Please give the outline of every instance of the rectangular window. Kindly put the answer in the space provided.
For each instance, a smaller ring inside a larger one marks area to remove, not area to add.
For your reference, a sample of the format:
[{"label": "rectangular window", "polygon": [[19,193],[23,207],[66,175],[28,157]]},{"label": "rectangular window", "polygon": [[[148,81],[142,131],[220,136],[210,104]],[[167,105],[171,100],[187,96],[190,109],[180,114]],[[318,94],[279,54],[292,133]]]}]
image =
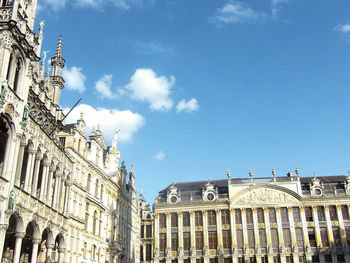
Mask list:
[{"label": "rectangular window", "polygon": [[291,247],[291,238],[290,229],[288,228],[283,228],[283,235],[284,243],[285,247]]},{"label": "rectangular window", "polygon": [[254,231],[253,229],[248,229],[248,240],[249,248],[255,248],[255,244]]},{"label": "rectangular window", "polygon": [[332,228],[334,243],[336,246],[340,247],[342,246],[341,241],[340,232],[339,227],[332,227]]},{"label": "rectangular window", "polygon": [[144,225],[141,225],[141,238],[144,238]]},{"label": "rectangular window", "polygon": [[146,261],[150,261],[151,259],[152,251],[151,248],[152,250],[151,244],[146,244]]},{"label": "rectangular window", "polygon": [[320,262],[319,256],[317,255],[313,255],[312,258],[312,262]]},{"label": "rectangular window", "polygon": [[177,251],[178,249],[178,234],[176,233],[171,233],[171,247],[172,251]]},{"label": "rectangular window", "polygon": [[288,213],[288,209],[286,207],[282,207],[280,210],[281,216],[281,221],[284,222],[289,222]]},{"label": "rectangular window", "polygon": [[191,261],[191,260],[187,258],[188,259],[184,259],[183,262],[186,263],[190,263]]},{"label": "rectangular window", "polygon": [[349,216],[348,209],[347,205],[342,205],[341,208],[343,220],[349,220]]},{"label": "rectangular window", "polygon": [[329,255],[324,255],[325,262],[332,262],[332,256],[328,254]]},{"label": "rectangular window", "polygon": [[213,263],[218,263],[218,258],[210,258],[210,261],[208,262]]},{"label": "rectangular window", "polygon": [[329,206],[329,212],[331,221],[337,221],[338,219],[336,206]]},{"label": "rectangular window", "polygon": [[223,230],[225,231],[222,231],[223,239],[223,248],[226,249],[230,249],[231,247],[231,231],[227,230]]},{"label": "rectangular window", "polygon": [[189,227],[190,225],[190,213],[188,212],[183,212],[183,226],[185,227]]},{"label": "rectangular window", "polygon": [[221,211],[222,225],[229,225],[230,223],[230,211],[228,210],[223,210]]},{"label": "rectangular window", "polygon": [[217,232],[215,231],[210,231],[208,232],[209,242],[209,249],[216,249],[217,247]]},{"label": "rectangular window", "polygon": [[299,256],[299,263],[305,263],[305,257],[303,256]]},{"label": "rectangular window", "polygon": [[291,256],[286,256],[286,263],[293,263],[293,257]]},{"label": "rectangular window", "polygon": [[327,232],[327,228],[325,227],[321,227],[320,230],[321,239],[323,247],[327,247],[329,246],[329,242]]},{"label": "rectangular window", "polygon": [[196,250],[202,250],[203,248],[203,232],[201,231],[197,231],[195,232],[196,240]]},{"label": "rectangular window", "polygon": [[261,257],[261,263],[268,263],[268,258],[265,254],[265,256]]},{"label": "rectangular window", "polygon": [[350,227],[345,227],[345,233],[347,242],[350,247]]},{"label": "rectangular window", "polygon": [[345,259],[344,255],[337,255],[337,261],[338,263],[345,262]]},{"label": "rectangular window", "polygon": [[315,233],[315,229],[313,228],[308,228],[308,232],[309,242],[311,247],[316,247],[316,242]]},{"label": "rectangular window", "polygon": [[312,208],[310,207],[305,207],[305,213],[306,221],[311,222],[313,221],[313,217]]},{"label": "rectangular window", "polygon": [[203,223],[202,218],[202,212],[200,211],[196,211],[195,214],[195,226],[202,226]]},{"label": "rectangular window", "polygon": [[272,223],[276,223],[276,212],[274,208],[270,208],[268,209],[269,213],[269,222]]},{"label": "rectangular window", "polygon": [[235,223],[238,224],[242,224],[241,210],[239,209],[235,209]]},{"label": "rectangular window", "polygon": [[166,228],[166,214],[159,214],[159,227],[162,228]]},{"label": "rectangular window", "polygon": [[324,208],[323,206],[319,206],[318,205],[317,210],[318,219],[320,222],[325,221],[325,217]]},{"label": "rectangular window", "polygon": [[178,217],[177,213],[171,213],[171,227],[178,227]]},{"label": "rectangular window", "polygon": [[275,249],[279,247],[278,232],[276,228],[272,228],[271,231],[271,236],[272,248],[276,248]]},{"label": "rectangular window", "polygon": [[265,229],[259,229],[259,237],[260,245],[262,248],[266,248],[267,246],[266,236],[266,232]]},{"label": "rectangular window", "polygon": [[242,249],[244,244],[243,241],[243,231],[241,229],[237,229],[236,231],[237,245],[238,248]]},{"label": "rectangular window", "polygon": [[209,212],[208,210],[208,225],[216,225],[216,212],[214,210],[210,210]]},{"label": "rectangular window", "polygon": [[196,263],[204,263],[204,259],[202,258],[197,258],[196,261]]},{"label": "rectangular window", "polygon": [[252,210],[251,208],[247,208],[246,211],[246,222],[247,224],[251,224],[253,223],[253,219]]},{"label": "rectangular window", "polygon": [[224,263],[232,263],[232,258],[230,257],[228,258],[224,258]]},{"label": "rectangular window", "polygon": [[238,257],[238,263],[244,263],[245,261],[244,262],[244,257]]},{"label": "rectangular window", "polygon": [[274,256],[273,259],[273,263],[281,263],[280,256]]},{"label": "rectangular window", "polygon": [[256,263],[256,257],[255,256],[251,256],[249,262],[250,263]]},{"label": "rectangular window", "polygon": [[257,211],[258,223],[262,223],[266,222],[264,220],[264,210],[262,208],[258,208]]},{"label": "rectangular window", "polygon": [[296,238],[297,242],[297,246],[301,248],[304,247],[304,239],[303,235],[302,228],[297,227],[296,229],[295,227]]},{"label": "rectangular window", "polygon": [[152,236],[152,225],[146,225],[146,238],[151,238]]},{"label": "rectangular window", "polygon": [[184,250],[190,250],[191,242],[190,236],[190,232],[184,232],[183,235],[183,240]]},{"label": "rectangular window", "polygon": [[293,214],[294,222],[301,222],[300,209],[299,207],[293,207]]},{"label": "rectangular window", "polygon": [[160,252],[165,252],[166,248],[166,234],[164,233],[160,233],[159,236],[159,246]]}]

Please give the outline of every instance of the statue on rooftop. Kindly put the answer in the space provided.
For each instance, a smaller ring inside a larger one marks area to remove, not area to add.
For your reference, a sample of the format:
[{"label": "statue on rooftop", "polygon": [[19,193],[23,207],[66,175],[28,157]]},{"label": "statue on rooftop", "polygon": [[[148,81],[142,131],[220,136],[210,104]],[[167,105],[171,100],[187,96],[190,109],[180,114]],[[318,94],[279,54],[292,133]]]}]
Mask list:
[{"label": "statue on rooftop", "polygon": [[8,82],[6,78],[2,83],[2,86],[0,94],[0,102],[3,102],[5,99],[5,97],[8,91]]}]

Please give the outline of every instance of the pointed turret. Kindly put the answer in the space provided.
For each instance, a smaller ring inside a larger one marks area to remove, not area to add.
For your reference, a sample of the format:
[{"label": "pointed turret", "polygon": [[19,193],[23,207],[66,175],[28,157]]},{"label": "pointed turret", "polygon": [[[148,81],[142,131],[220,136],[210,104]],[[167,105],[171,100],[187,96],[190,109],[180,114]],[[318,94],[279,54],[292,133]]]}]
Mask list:
[{"label": "pointed turret", "polygon": [[53,70],[51,78],[51,82],[54,87],[54,95],[53,100],[56,105],[60,104],[59,103],[61,89],[65,88],[64,87],[64,80],[61,75],[61,71],[62,69],[65,65],[65,61],[62,55],[63,54],[62,41],[62,36],[60,36],[56,49],[55,56],[51,58],[51,65]]}]

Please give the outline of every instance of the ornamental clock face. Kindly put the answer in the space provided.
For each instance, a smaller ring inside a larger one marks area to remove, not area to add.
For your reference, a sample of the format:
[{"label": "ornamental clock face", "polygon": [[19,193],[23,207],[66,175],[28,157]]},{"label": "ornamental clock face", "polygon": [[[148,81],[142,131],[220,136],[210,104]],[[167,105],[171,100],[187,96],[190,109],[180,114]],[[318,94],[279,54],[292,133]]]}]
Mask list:
[{"label": "ornamental clock face", "polygon": [[207,199],[210,201],[214,200],[214,196],[215,197],[213,193],[208,193],[207,195]]},{"label": "ornamental clock face", "polygon": [[314,190],[314,194],[317,196],[321,196],[322,194],[322,193],[321,189],[317,188]]},{"label": "ornamental clock face", "polygon": [[171,198],[171,202],[174,203],[176,203],[178,199],[176,196],[172,196]]}]

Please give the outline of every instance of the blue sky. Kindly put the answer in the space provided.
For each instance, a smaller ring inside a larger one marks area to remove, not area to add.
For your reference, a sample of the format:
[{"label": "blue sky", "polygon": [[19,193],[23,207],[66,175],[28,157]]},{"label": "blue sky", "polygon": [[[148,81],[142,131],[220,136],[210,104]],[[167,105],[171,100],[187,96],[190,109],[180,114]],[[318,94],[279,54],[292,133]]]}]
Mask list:
[{"label": "blue sky", "polygon": [[120,129],[119,146],[122,158],[128,165],[135,164],[137,190],[142,186],[146,200],[152,204],[158,192],[173,181],[177,182],[193,180],[224,179],[229,168],[233,177],[248,177],[249,167],[256,177],[270,176],[273,167],[280,177],[299,166],[301,176],[312,176],[314,171],[321,176],[345,174],[350,167],[350,106],[350,2],[346,0],[240,0],[67,0],[39,0],[38,22],[45,19],[43,50],[49,50],[48,58],[52,58],[59,35],[63,35],[66,86],[62,93],[61,107],[70,107],[82,96],[82,103],[69,117],[70,122],[76,120],[82,110],[90,132],[92,126],[99,124],[110,145],[113,130]]}]

